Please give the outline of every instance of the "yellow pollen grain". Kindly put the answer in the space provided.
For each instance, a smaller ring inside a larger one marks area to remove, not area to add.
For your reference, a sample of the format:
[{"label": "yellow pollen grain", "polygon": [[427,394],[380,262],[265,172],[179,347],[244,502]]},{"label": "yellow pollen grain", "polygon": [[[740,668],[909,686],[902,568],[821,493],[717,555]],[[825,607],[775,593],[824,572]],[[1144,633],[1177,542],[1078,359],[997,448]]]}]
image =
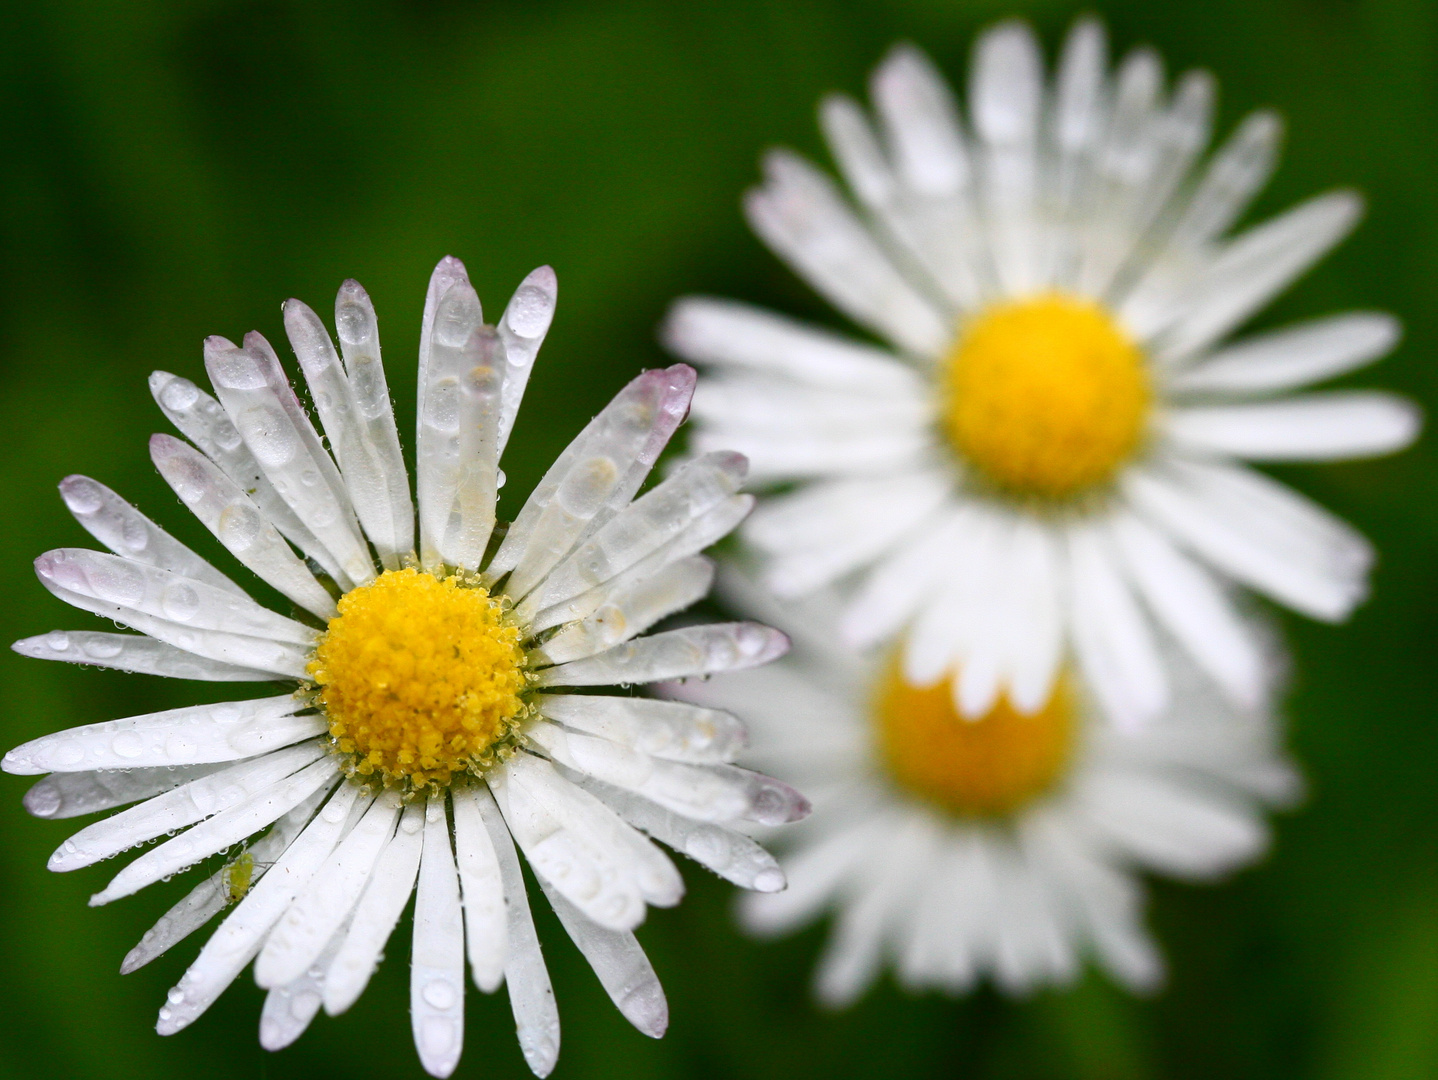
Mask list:
[{"label": "yellow pollen grain", "polygon": [[1092,302],[1053,293],[1021,301],[994,304],[968,322],[943,366],[943,426],[956,452],[988,482],[1013,496],[1051,500],[1067,499],[1107,482],[1140,445],[1149,415],[1152,390],[1143,353],[1104,309]]},{"label": "yellow pollen grain", "polygon": [[896,657],[881,680],[873,705],[879,745],[891,779],[902,789],[957,816],[990,817],[1012,813],[1052,788],[1072,759],[1075,724],[1072,694],[1065,679],[1060,679],[1050,699],[1034,714],[1019,713],[1003,695],[988,713],[977,719],[963,718],[954,707],[951,684],[947,679],[932,687],[915,687],[906,680]]},{"label": "yellow pollen grain", "polygon": [[413,788],[447,784],[455,773],[479,771],[498,760],[524,712],[525,661],[518,630],[505,621],[502,606],[483,588],[408,568],[381,574],[373,583],[352,590],[338,601],[339,614],[329,623],[308,666],[336,748],[350,757],[354,773]]}]

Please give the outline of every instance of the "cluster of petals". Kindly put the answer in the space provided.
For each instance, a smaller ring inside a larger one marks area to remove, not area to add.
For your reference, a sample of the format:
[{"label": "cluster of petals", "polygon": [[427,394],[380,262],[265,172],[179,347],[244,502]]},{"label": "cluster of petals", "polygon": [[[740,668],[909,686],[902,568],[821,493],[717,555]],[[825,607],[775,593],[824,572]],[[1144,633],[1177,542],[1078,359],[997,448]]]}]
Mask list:
[{"label": "cluster of petals", "polygon": [[829,590],[782,605],[749,577],[735,573],[721,581],[722,593],[737,609],[771,621],[790,634],[795,647],[777,663],[716,682],[676,684],[665,692],[692,703],[743,712],[751,733],[750,761],[794,780],[814,801],[810,818],[774,837],[790,887],[778,895],[745,897],[739,912],[746,927],[759,936],[779,935],[832,913],[832,929],[814,981],[818,998],[834,1007],[852,1003],[887,966],[907,989],[968,992],[984,977],[1012,996],[1074,981],[1089,956],[1122,985],[1136,991],[1152,990],[1163,978],[1163,959],[1143,926],[1144,872],[1195,882],[1212,880],[1263,855],[1269,843],[1265,807],[1289,805],[1301,794],[1301,779],[1281,748],[1281,729],[1268,706],[1237,710],[1180,652],[1166,656],[1176,688],[1172,705],[1137,732],[1118,731],[1080,694],[1075,745],[1051,789],[1004,814],[957,816],[905,789],[885,770],[871,713],[883,658],[845,648],[832,634],[839,601]]},{"label": "cluster of petals", "polygon": [[[1159,56],[1139,47],[1110,72],[1101,26],[1081,19],[1069,37],[1051,81],[1032,31],[1013,21],[986,30],[975,46],[965,113],[929,61],[913,47],[896,47],[872,77],[873,120],[857,102],[838,95],[823,102],[821,124],[848,191],[794,153],[775,151],[746,203],[750,223],[771,248],[843,314],[884,341],[883,347],[727,300],[688,297],[675,305],[664,332],[672,350],[714,372],[695,397],[696,448],[733,447],[749,456],[756,482],[794,487],[760,506],[742,532],[767,558],[764,582],[784,597],[838,582],[851,593],[840,630],[857,647],[905,634],[907,676],[927,685],[952,672],[960,711],[978,717],[1005,691],[1025,710],[1039,707],[1070,654],[1108,717],[1129,729],[1162,714],[1173,695],[1161,640],[1169,636],[1241,706],[1258,703],[1265,677],[1262,649],[1234,600],[1243,587],[1317,619],[1342,620],[1364,596],[1373,550],[1353,528],[1248,463],[1337,460],[1384,454],[1410,443],[1420,426],[1415,406],[1389,394],[1352,390],[1290,393],[1351,371],[1389,352],[1400,331],[1388,314],[1347,313],[1231,341],[1228,336],[1349,232],[1361,209],[1354,192],[1332,191],[1232,235],[1230,230],[1274,168],[1281,123],[1267,110],[1252,114],[1207,158],[1215,84],[1207,72],[1188,72],[1169,93]],[[992,304],[1057,293],[1100,305],[1142,350],[1154,395],[1144,439],[1103,492],[1069,506],[1006,498],[981,484],[941,431],[940,369],[966,322]]]},{"label": "cluster of petals", "polygon": [[[461,262],[445,258],[429,285],[420,344],[417,496],[413,500],[381,363],[375,310],[361,286],[347,281],[336,299],[337,350],[322,319],[299,301],[285,304],[284,321],[326,438],[315,428],[265,338],[207,339],[204,358],[216,397],[183,378],[156,372],[150,383],[159,407],[189,441],[156,434],[150,450],[162,477],[236,560],[314,619],[277,614],[99,482],[74,475],[60,485],[67,507],[108,552],[61,548],[35,561],[41,583],[67,603],[141,632],[57,631],[16,643],[25,655],[179,678],[260,683],[295,679],[302,690],[115,720],[39,737],[4,756],[6,772],[45,776],[26,794],[26,807],[43,818],[67,818],[134,805],[81,829],[53,854],[51,870],[76,870],[156,840],[91,899],[102,905],[228,851],[230,856],[153,927],[123,962],[127,972],[147,963],[233,905],[161,1008],[158,1031],[169,1035],[195,1021],[250,962],[266,996],[260,1041],[271,1050],[295,1041],[320,1009],[339,1014],[361,994],[411,894],[415,896],[410,1005],[416,1049],[430,1074],[447,1077],[461,1056],[466,968],[485,993],[507,983],[523,1054],[536,1075],[547,1075],[559,1051],[559,1020],[517,858],[522,851],[555,912],[622,1013],[643,1032],[658,1037],[668,1024],[663,990],[633,934],[649,906],[678,903],[684,883],[656,839],[745,888],[780,890],[785,881],[774,860],[735,826],[781,823],[804,815],[807,804],[788,786],[731,764],[746,736],[731,714],[594,689],[713,674],[764,663],[786,650],[784,635],[753,623],[695,625],[643,634],[708,591],[714,568],[699,552],[731,530],[751,508],[740,454],[706,453],[639,496],[656,458],[687,413],[695,374],[682,364],[634,378],[562,453],[501,538],[495,515],[500,459],[556,301],[555,275],[545,267],[526,277],[495,325],[488,324]],[[306,688],[308,658],[341,593],[416,560],[429,573],[467,575],[506,599],[526,652],[534,691],[517,752],[484,773],[409,794],[348,773]]]}]

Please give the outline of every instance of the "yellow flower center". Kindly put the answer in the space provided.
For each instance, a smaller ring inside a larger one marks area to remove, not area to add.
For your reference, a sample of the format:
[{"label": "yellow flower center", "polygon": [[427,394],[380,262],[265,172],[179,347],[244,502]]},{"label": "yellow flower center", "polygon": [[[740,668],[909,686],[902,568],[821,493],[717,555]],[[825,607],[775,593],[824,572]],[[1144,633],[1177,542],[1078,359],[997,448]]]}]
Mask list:
[{"label": "yellow flower center", "polygon": [[371,583],[348,592],[338,603],[339,614],[329,622],[309,665],[335,746],[351,758],[353,773],[416,789],[448,784],[455,773],[482,771],[510,754],[524,711],[525,659],[518,630],[506,621],[501,604],[484,589],[453,577],[442,579],[408,568],[384,573]]},{"label": "yellow flower center", "polygon": [[988,482],[1014,496],[1064,500],[1109,480],[1136,449],[1145,431],[1152,392],[1143,353],[1103,308],[1091,302],[1058,294],[1047,294],[1026,300],[993,305],[968,322],[943,367],[944,427],[956,451]]},{"label": "yellow flower center", "polygon": [[1004,696],[981,719],[966,719],[957,713],[949,680],[928,688],[915,687],[906,680],[896,657],[882,680],[874,704],[880,749],[892,780],[912,794],[961,816],[996,816],[1012,812],[1051,789],[1072,760],[1075,720],[1073,697],[1066,680],[1060,678],[1050,699],[1034,714],[1019,713]]}]

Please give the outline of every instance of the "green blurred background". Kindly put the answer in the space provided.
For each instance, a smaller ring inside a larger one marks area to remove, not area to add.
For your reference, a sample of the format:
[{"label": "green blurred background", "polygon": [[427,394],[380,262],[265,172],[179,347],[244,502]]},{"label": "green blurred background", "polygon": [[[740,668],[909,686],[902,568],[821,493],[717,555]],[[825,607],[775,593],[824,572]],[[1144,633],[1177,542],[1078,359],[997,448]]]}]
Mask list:
[{"label": "green blurred background", "polygon": [[[48,548],[89,542],[64,511],[53,485],[71,471],[99,477],[210,555],[217,549],[150,469],[143,439],[164,424],[144,385],[153,367],[201,379],[201,337],[256,329],[281,342],[279,301],[293,294],[326,311],[342,278],[359,277],[377,301],[402,430],[413,415],[413,355],[427,273],[443,253],[461,255],[494,314],[528,269],[548,261],[560,274],[560,308],[506,461],[513,500],[580,426],[636,370],[664,362],[653,330],[671,296],[701,289],[833,319],[744,229],[737,206],[762,147],[783,142],[819,154],[813,107],[824,90],[857,91],[891,40],[913,38],[960,81],[974,30],[1015,11],[1035,21],[1051,51],[1078,9],[1068,2],[742,0],[687,6],[662,0],[100,3],[7,4],[0,25],[0,425],[0,639],[87,625],[34,582],[29,560]],[[1279,821],[1272,858],[1217,889],[1156,884],[1150,917],[1172,963],[1169,987],[1149,1000],[1132,1000],[1092,974],[1074,991],[1011,1004],[986,991],[964,1000],[905,997],[886,981],[847,1014],[817,1012],[806,992],[821,929],[773,946],[748,943],[729,925],[730,888],[688,866],[691,895],[679,910],[654,912],[640,934],[670,994],[669,1037],[651,1043],[620,1019],[547,910],[538,914],[565,1026],[558,1077],[950,1076],[992,1078],[1400,1078],[1438,1076],[1438,734],[1430,675],[1438,609],[1438,463],[1430,441],[1391,461],[1283,472],[1372,535],[1382,551],[1373,600],[1341,629],[1284,617],[1297,658],[1290,712],[1294,747],[1312,779],[1309,805]],[[1405,319],[1409,335],[1397,355],[1351,381],[1397,387],[1434,406],[1438,279],[1438,10],[1420,0],[1117,0],[1102,7],[1117,48],[1152,42],[1175,68],[1208,65],[1222,80],[1221,127],[1260,104],[1288,115],[1291,149],[1256,215],[1338,183],[1362,187],[1372,209],[1357,235],[1262,317],[1264,324],[1351,306],[1387,307]],[[44,860],[74,824],[28,820],[18,805],[25,780],[0,778],[1,1077],[419,1077],[407,1016],[407,942],[401,932],[367,994],[346,1017],[318,1020],[295,1047],[271,1056],[255,1042],[260,996],[246,976],[192,1029],[163,1041],[152,1030],[156,1010],[203,938],[122,980],[118,960],[185,887],[180,881],[93,912],[84,903],[114,867],[51,876]],[[7,746],[63,726],[191,703],[195,686],[27,660],[0,654],[0,741]],[[506,999],[471,993],[462,1077],[526,1077]]]}]

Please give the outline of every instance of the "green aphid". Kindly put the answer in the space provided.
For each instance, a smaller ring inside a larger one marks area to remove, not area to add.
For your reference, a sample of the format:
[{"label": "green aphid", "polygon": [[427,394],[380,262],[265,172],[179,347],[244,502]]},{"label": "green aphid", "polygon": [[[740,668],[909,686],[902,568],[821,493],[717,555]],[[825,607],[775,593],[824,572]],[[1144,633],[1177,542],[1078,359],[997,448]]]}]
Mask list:
[{"label": "green aphid", "polygon": [[237,903],[246,895],[253,881],[255,865],[253,855],[247,851],[227,865],[225,878],[230,903]]}]

